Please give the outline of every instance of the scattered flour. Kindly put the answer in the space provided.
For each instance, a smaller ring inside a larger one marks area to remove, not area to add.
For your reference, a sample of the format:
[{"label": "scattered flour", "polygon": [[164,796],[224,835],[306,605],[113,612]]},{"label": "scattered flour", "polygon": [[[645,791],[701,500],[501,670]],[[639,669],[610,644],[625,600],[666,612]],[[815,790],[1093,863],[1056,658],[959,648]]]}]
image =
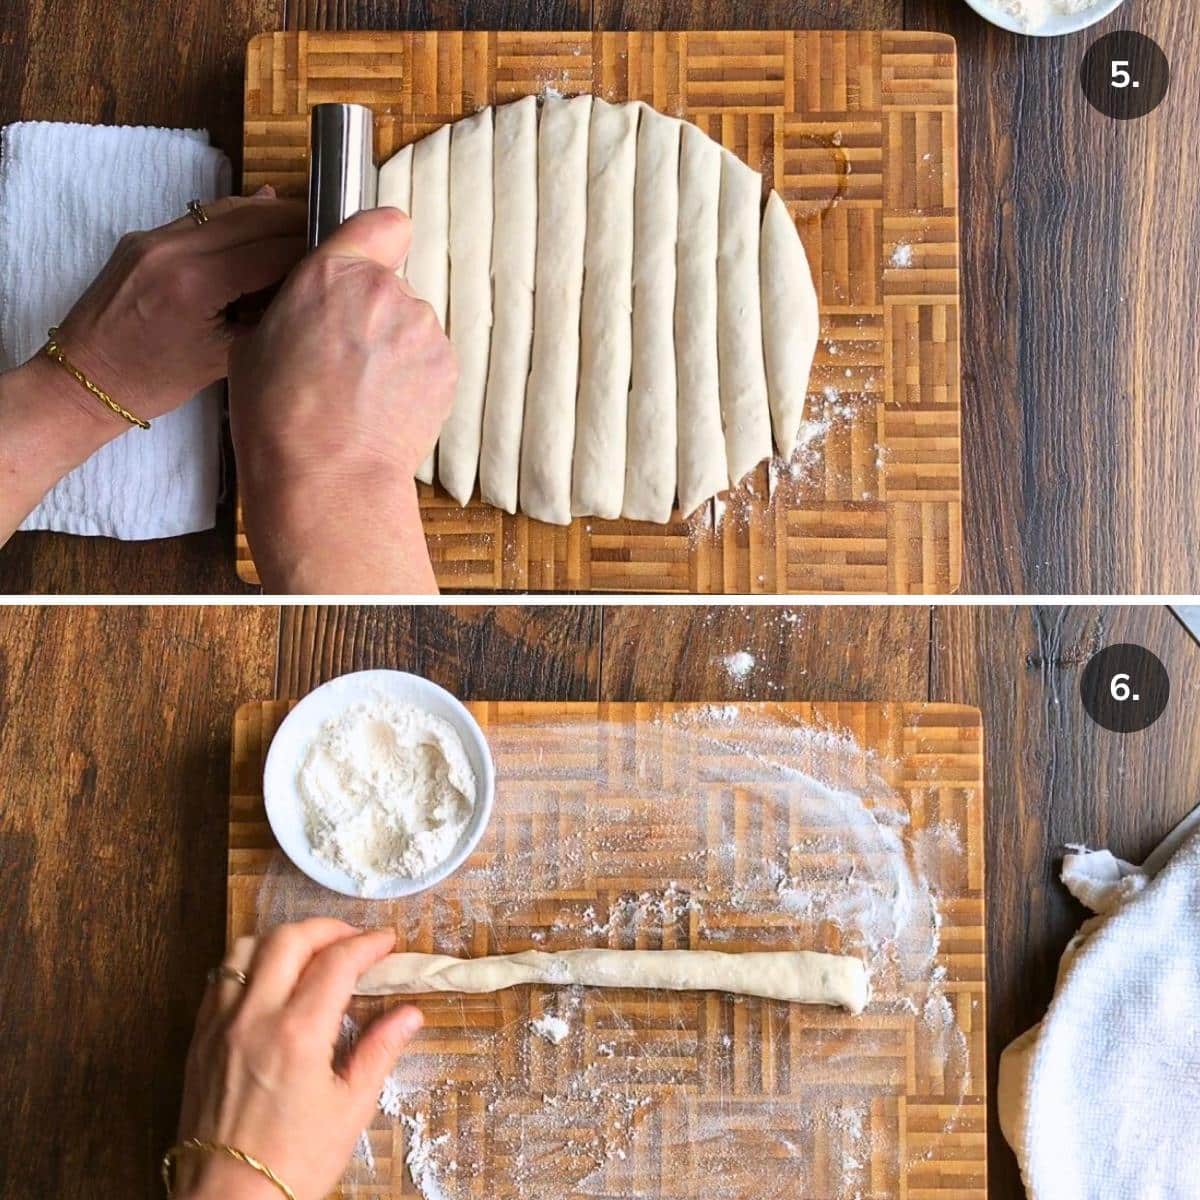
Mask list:
[{"label": "scattered flour", "polygon": [[546,1041],[556,1046],[563,1042],[570,1034],[571,1028],[568,1022],[553,1014],[546,1014],[529,1022],[529,1027],[534,1034]]},{"label": "scattered flour", "polygon": [[[437,888],[417,903],[389,907],[402,947],[470,955],[484,941],[512,948],[708,946],[717,949],[816,947],[860,955],[869,967],[875,1018],[909,1021],[924,1051],[941,1068],[945,1129],[956,1128],[956,1103],[970,1085],[963,1038],[940,953],[942,914],[931,878],[955,878],[966,852],[953,819],[913,830],[907,806],[889,784],[897,765],[864,747],[831,716],[797,723],[733,703],[669,709],[639,728],[536,720],[492,731],[492,746],[510,807],[503,854],[485,855],[456,875],[452,894]],[[694,1001],[685,996],[645,998],[572,987],[554,991],[552,1017],[515,992],[498,1011],[487,998],[438,998],[438,1014],[385,1083],[370,1138],[361,1141],[348,1180],[353,1194],[402,1189],[390,1151],[398,1122],[404,1127],[406,1171],[425,1200],[466,1200],[502,1161],[505,1191],[532,1200],[644,1194],[646,1162],[671,1160],[674,1188],[716,1199],[791,1200],[820,1163],[830,1200],[872,1197],[874,1163],[929,1157],[931,1140],[908,1152],[876,1110],[890,1084],[836,1085],[840,1063],[860,1062],[862,1049],[836,1020],[749,998],[720,997],[697,1026]],[[358,922],[379,917],[369,901],[331,897],[281,862],[259,893],[259,928],[319,912]],[[781,608],[777,636],[789,638],[805,614]],[[688,762],[687,784],[665,765],[659,747],[672,746],[672,763]],[[736,638],[742,635],[734,617],[705,614]],[[789,1027],[803,1026],[802,1053],[789,1049]],[[630,878],[662,878],[656,889],[625,886]],[[724,785],[737,762],[738,798]],[[769,1033],[777,1050],[769,1062],[761,1051]],[[561,1048],[538,1054],[539,1037]],[[387,1002],[363,1001],[368,1016]]]},{"label": "scattered flour", "polygon": [[726,655],[722,660],[723,665],[732,679],[739,681],[745,680],[755,668],[756,662],[755,657],[747,651],[739,650]]},{"label": "scattered flour", "polygon": [[380,696],[354,704],[322,725],[307,750],[297,778],[308,836],[317,857],[350,875],[369,896],[389,879],[420,877],[447,860],[458,842],[474,809],[476,787],[474,776],[458,733],[449,722],[416,706]]},{"label": "scattered flour", "polygon": [[399,1117],[407,1135],[408,1147],[405,1162],[412,1179],[425,1200],[449,1200],[449,1195],[444,1189],[440,1172],[441,1168],[435,1158],[437,1150],[449,1143],[450,1133],[444,1133],[432,1138],[427,1135],[425,1114],[418,1113],[411,1117],[403,1116]]},{"label": "scattered flour", "polygon": [[894,268],[907,268],[913,265],[914,258],[913,245],[906,243],[897,243],[890,257],[890,265]]}]

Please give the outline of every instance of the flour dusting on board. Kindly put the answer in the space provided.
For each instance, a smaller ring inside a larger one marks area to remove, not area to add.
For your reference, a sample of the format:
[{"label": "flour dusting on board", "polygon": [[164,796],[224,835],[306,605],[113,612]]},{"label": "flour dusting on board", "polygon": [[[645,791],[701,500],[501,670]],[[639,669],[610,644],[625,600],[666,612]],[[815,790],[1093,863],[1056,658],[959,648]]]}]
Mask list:
[{"label": "flour dusting on board", "polygon": [[[872,977],[868,1018],[744,997],[539,987],[486,996],[420,999],[431,1020],[386,1083],[378,1116],[347,1178],[356,1187],[389,1184],[387,1172],[406,1171],[425,1200],[458,1200],[484,1192],[494,1197],[657,1196],[665,1189],[717,1199],[820,1196],[825,1200],[864,1200],[877,1194],[880,1162],[908,1168],[889,1110],[912,1038],[944,1087],[942,1109],[951,1114],[969,1086],[965,1043],[939,960],[942,915],[931,880],[962,862],[964,851],[956,825],[926,821],[915,831],[906,804],[887,782],[897,767],[833,724],[800,723],[787,711],[725,703],[668,710],[641,724],[553,721],[488,729],[497,768],[496,820],[511,811],[450,884],[385,908],[320,891],[282,863],[259,894],[259,928],[317,913],[378,925],[382,910],[397,924],[400,948],[470,956],[536,947],[812,949],[859,955]],[[368,1000],[354,1010],[364,1020],[389,1004]]]}]

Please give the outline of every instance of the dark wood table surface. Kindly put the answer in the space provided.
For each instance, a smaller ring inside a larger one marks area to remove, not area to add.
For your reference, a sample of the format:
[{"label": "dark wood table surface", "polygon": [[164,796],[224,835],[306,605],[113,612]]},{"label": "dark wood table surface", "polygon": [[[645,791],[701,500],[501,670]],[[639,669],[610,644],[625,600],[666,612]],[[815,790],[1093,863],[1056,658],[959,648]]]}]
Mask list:
[{"label": "dark wood table surface", "polygon": [[[489,0],[470,5],[362,0],[6,0],[0,7],[0,123],[19,118],[203,126],[236,161],[240,156],[243,53],[249,36],[268,29],[874,27],[937,29],[957,36],[960,50],[964,287],[965,592],[1087,594],[1200,592],[1200,451],[1195,405],[1200,353],[1200,151],[1192,134],[1200,115],[1200,5],[1130,0],[1094,32],[1056,40],[1013,37],[984,23],[960,0],[783,0],[686,2],[682,0],[534,0],[520,7]],[[214,532],[142,546],[41,534],[18,536],[0,554],[0,592],[209,593],[237,591],[229,505]],[[1151,35],[1170,54],[1174,85],[1160,110],[1138,122],[1111,122],[1088,107],[1077,84],[1078,62],[1097,33],[1125,26]]]},{"label": "dark wood table surface", "polygon": [[[856,608],[761,609],[756,608],[486,607],[453,609],[39,608],[0,610],[0,1064],[0,1173],[4,1196],[126,1200],[158,1198],[157,1161],[174,1131],[185,1051],[206,971],[224,951],[228,762],[232,713],[246,699],[297,696],[336,673],[376,665],[411,669],[473,699],[938,699],[982,706],[986,729],[989,1057],[993,1087],[998,1051],[1040,1017],[1050,996],[1058,956],[1083,915],[1055,879],[1062,845],[1081,840],[1138,861],[1185,815],[1200,794],[1200,744],[1193,719],[1200,688],[1200,648],[1166,609]],[[1076,694],[1082,665],[1101,644],[1134,640],[1158,653],[1172,675],[1173,702],[1150,730],[1124,737],[1101,732],[1082,711]],[[989,1172],[991,1200],[1020,1200],[1015,1163],[992,1123]],[[757,665],[744,682],[733,681],[721,657],[748,649]]]}]

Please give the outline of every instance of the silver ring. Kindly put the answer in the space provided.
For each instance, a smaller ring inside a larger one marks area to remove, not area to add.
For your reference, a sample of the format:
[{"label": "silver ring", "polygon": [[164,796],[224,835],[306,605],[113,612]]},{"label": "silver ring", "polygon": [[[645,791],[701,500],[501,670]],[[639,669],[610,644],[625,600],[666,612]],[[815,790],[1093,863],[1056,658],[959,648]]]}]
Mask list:
[{"label": "silver ring", "polygon": [[192,199],[187,204],[187,212],[193,219],[198,226],[206,224],[210,219],[201,202],[197,199]]},{"label": "silver ring", "polygon": [[226,980],[238,983],[243,986],[247,986],[249,981],[247,975],[241,970],[223,964],[217,967],[211,968],[208,973],[208,982],[213,983],[219,980]]}]

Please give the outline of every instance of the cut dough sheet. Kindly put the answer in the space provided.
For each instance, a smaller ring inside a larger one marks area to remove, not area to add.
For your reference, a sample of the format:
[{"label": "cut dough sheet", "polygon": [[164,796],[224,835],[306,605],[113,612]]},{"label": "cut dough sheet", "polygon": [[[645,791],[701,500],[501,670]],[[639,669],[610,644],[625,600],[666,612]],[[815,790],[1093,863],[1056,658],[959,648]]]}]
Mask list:
[{"label": "cut dough sheet", "polygon": [[438,476],[444,488],[462,505],[466,505],[474,489],[479,462],[492,323],[491,265],[493,210],[493,132],[491,107],[453,125],[450,146],[449,331],[456,354],[459,372],[454,405],[442,429],[438,445]]},{"label": "cut dough sheet", "polygon": [[679,184],[680,122],[643,105],[637,139],[634,221],[632,368],[622,515],[629,519],[668,523],[675,498],[677,438],[674,321]]},{"label": "cut dough sheet", "polygon": [[614,105],[596,97],[592,105],[589,132],[587,206],[579,386],[576,419],[571,513],[611,518],[620,517],[624,493],[628,408],[632,347],[632,291],[634,223],[634,192],[639,104],[633,103]]},{"label": "cut dough sheet", "polygon": [[728,150],[722,150],[718,255],[718,348],[721,410],[730,485],[735,486],[761,462],[772,457],[772,441],[763,348],[759,272],[761,176]]},{"label": "cut dough sheet", "polygon": [[538,152],[538,236],[536,266],[535,313],[531,367],[527,390],[520,467],[520,500],[523,511],[538,520],[561,525],[571,522],[571,491],[580,336],[580,318],[587,216],[588,130],[592,96],[586,95],[570,99],[550,98],[545,101],[540,122]]},{"label": "cut dough sheet", "polygon": [[531,96],[495,110],[494,147],[494,221],[492,259],[494,302],[493,332],[487,381],[479,475],[482,500],[512,514],[517,508],[520,447],[533,329],[537,231],[537,100]]},{"label": "cut dough sheet", "polygon": [[[450,125],[444,125],[415,144],[412,177],[412,240],[407,267],[407,278],[416,294],[432,306],[442,328],[446,329],[449,291],[449,167]],[[426,484],[433,481],[434,457],[432,452],[417,473],[417,478]]]},{"label": "cut dough sheet", "polygon": [[718,358],[718,279],[717,258],[722,148],[692,124],[683,123],[680,146],[677,266],[678,272],[674,324],[677,356],[678,482],[679,511],[686,519],[704,502],[728,486],[729,475],[721,419],[720,377]]},{"label": "cut dough sheet", "polygon": [[704,950],[633,950],[585,949],[550,953],[531,951],[469,960],[434,954],[408,953],[391,954],[369,969],[359,980],[355,990],[358,995],[416,994],[438,992],[489,993],[528,983],[685,991],[710,990],[802,1003],[839,1006],[856,1015],[862,1011],[869,1001],[869,983],[863,962],[853,957],[803,951],[730,953]]},{"label": "cut dough sheet", "polygon": [[763,341],[771,416],[776,446],[786,462],[791,459],[803,418],[808,385],[819,335],[818,300],[804,247],[783,198],[773,190],[769,196],[762,224],[760,259]]},{"label": "cut dough sheet", "polygon": [[[782,198],[773,191],[760,218],[761,176],[695,125],[657,112],[640,101],[614,105],[587,95],[570,99],[529,97],[445,126],[394,156],[380,171],[379,202],[403,208],[413,217],[413,243],[402,274],[432,306],[455,346],[460,371],[455,403],[438,442],[437,474],[447,491],[464,506],[476,488],[485,503],[559,526],[581,515],[669,524],[676,502],[684,519],[771,457],[773,442],[785,460],[793,456],[801,427],[819,331],[817,295],[803,245]],[[417,477],[431,483],[436,459],[431,454]]]},{"label": "cut dough sheet", "polygon": [[[392,156],[380,169],[377,193],[377,207],[395,207],[409,215],[411,210],[413,147],[410,143]],[[397,275],[404,279],[406,273],[406,261],[397,270]]]}]

